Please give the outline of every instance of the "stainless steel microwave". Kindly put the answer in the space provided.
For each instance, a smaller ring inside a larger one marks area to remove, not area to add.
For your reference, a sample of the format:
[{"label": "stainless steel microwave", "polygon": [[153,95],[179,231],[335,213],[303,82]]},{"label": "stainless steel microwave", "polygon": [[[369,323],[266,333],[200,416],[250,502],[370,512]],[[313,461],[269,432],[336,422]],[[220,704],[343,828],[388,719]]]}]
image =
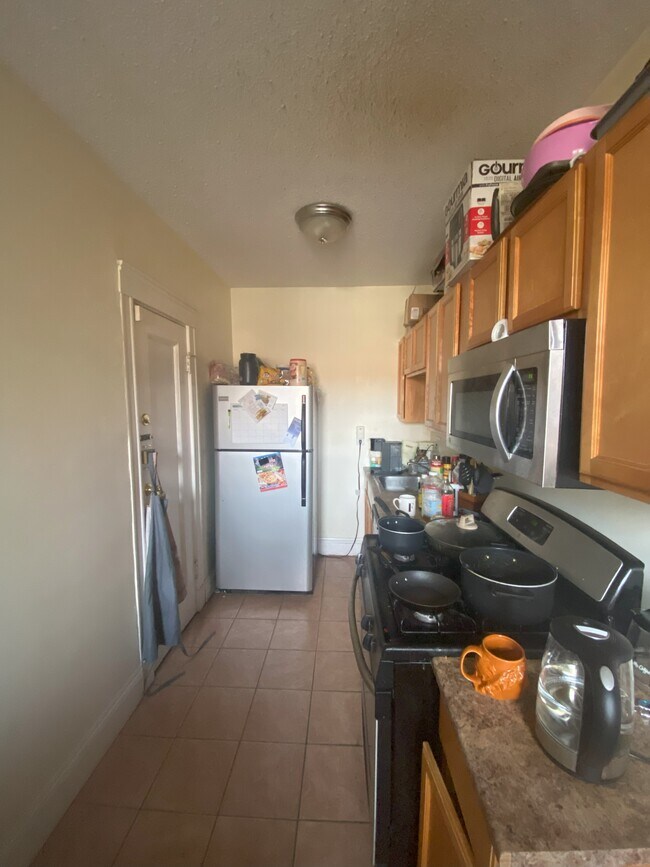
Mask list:
[{"label": "stainless steel microwave", "polygon": [[582,377],[585,320],[552,320],[487,345],[465,352],[449,361],[447,422],[448,444],[456,452],[474,457],[494,469],[521,477],[544,487],[574,487],[580,485],[577,479],[579,455]]}]

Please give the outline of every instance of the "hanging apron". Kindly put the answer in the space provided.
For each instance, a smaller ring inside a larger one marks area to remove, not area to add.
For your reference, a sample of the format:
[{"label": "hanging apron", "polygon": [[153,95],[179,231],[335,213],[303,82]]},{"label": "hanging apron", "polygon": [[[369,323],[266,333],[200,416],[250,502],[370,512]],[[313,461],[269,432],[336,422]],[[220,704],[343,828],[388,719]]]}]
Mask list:
[{"label": "hanging apron", "polygon": [[164,498],[151,452],[146,460],[153,489],[150,499],[145,527],[146,549],[145,572],[141,613],[142,629],[142,658],[145,663],[154,663],[157,659],[159,645],[174,646],[182,644],[180,619],[178,607],[177,580],[175,562],[166,515]]}]

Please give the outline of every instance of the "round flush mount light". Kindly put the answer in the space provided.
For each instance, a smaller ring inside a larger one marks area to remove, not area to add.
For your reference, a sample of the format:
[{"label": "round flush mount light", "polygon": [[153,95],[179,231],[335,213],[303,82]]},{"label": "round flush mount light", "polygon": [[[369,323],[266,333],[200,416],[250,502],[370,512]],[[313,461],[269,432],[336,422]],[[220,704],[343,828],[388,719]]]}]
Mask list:
[{"label": "round flush mount light", "polygon": [[352,214],[344,207],[335,203],[320,202],[307,205],[299,209],[295,215],[295,219],[300,229],[306,236],[323,245],[332,243],[340,238],[346,231],[352,220]]}]

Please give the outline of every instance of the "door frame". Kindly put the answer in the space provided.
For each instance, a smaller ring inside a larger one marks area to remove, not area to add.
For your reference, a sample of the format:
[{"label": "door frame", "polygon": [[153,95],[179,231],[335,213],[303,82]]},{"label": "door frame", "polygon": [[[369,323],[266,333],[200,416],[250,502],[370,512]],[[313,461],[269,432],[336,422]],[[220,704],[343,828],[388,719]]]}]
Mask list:
[{"label": "door frame", "polygon": [[134,342],[135,306],[139,305],[184,327],[187,383],[189,405],[185,408],[188,420],[192,498],[191,558],[193,569],[186,579],[193,583],[198,612],[206,602],[208,590],[207,555],[205,543],[202,468],[200,445],[200,422],[196,365],[196,327],[200,317],[197,310],[162,287],[145,274],[122,260],[117,260],[117,288],[121,312],[129,468],[131,495],[132,548],[139,634],[141,630],[140,613],[140,589],[143,583],[145,564],[145,539],[144,524],[145,502],[141,484],[140,443],[138,426],[139,410],[137,402]]}]

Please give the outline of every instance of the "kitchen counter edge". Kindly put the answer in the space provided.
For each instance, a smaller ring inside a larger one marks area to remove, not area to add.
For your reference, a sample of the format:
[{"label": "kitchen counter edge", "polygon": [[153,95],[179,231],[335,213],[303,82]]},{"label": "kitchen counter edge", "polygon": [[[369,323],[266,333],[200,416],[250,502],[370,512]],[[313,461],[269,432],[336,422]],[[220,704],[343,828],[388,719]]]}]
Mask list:
[{"label": "kitchen counter edge", "polygon": [[501,867],[576,867],[586,865],[613,867],[650,864],[650,766],[631,759],[623,776],[612,783],[596,785],[578,780],[558,766],[544,753],[534,734],[536,693],[540,662],[528,660],[527,679],[521,698],[515,702],[498,701],[477,693],[461,675],[457,658],[437,657],[432,662],[434,673],[483,809]]}]

